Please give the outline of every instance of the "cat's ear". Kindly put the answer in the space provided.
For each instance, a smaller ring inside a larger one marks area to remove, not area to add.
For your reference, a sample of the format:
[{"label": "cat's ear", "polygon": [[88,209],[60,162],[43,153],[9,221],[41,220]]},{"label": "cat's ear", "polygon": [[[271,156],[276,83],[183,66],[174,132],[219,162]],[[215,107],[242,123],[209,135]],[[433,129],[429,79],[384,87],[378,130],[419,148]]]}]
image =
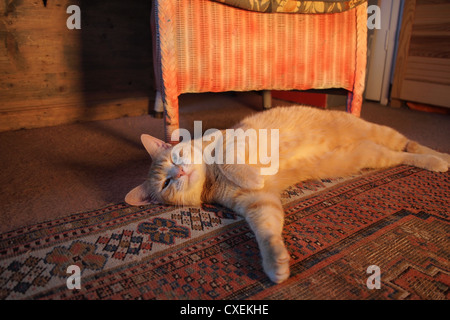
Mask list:
[{"label": "cat's ear", "polygon": [[129,192],[128,193],[125,198],[125,202],[131,205],[136,206],[146,205],[154,202],[152,198],[151,199],[150,187],[147,181],[142,184],[134,188]]},{"label": "cat's ear", "polygon": [[142,134],[141,137],[141,141],[147,151],[151,157],[152,159],[163,150],[171,148],[171,145],[161,140],[146,134]]}]

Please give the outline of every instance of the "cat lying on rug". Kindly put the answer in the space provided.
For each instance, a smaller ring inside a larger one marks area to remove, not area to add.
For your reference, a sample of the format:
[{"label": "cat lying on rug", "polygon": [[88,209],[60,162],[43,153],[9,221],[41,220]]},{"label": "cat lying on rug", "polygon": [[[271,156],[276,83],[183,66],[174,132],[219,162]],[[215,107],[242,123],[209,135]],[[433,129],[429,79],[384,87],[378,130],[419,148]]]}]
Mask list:
[{"label": "cat lying on rug", "polygon": [[[362,168],[380,168],[404,164],[439,172],[447,172],[450,161],[450,155],[437,152],[408,139],[391,128],[370,123],[345,112],[337,111],[327,111],[301,106],[275,108],[249,116],[236,125],[233,129],[241,129],[245,132],[252,128],[260,139],[264,129],[278,132],[278,140],[271,141],[271,152],[278,152],[277,172],[263,175],[262,170],[267,167],[267,161],[263,165],[261,151],[268,152],[268,147],[260,144],[255,147],[247,142],[243,151],[239,154],[236,144],[234,155],[228,159],[225,154],[233,139],[224,139],[222,134],[213,139],[194,140],[181,142],[175,147],[149,135],[141,135],[141,141],[153,160],[147,180],[129,192],[124,200],[131,205],[144,205],[154,201],[167,204],[198,206],[202,203],[216,203],[235,211],[246,219],[254,233],[260,249],[264,271],[273,282],[280,283],[290,277],[289,264],[290,256],[283,242],[282,233],[284,214],[280,199],[280,193],[292,184],[309,179],[320,179],[345,176],[359,172]],[[214,148],[215,156],[222,152],[224,165],[218,161],[212,163],[193,161],[193,156],[199,147],[203,152],[219,145],[224,148]],[[238,156],[245,158],[245,163],[238,164]],[[257,151],[256,163],[250,161]],[[236,160],[230,164],[226,159]]]}]

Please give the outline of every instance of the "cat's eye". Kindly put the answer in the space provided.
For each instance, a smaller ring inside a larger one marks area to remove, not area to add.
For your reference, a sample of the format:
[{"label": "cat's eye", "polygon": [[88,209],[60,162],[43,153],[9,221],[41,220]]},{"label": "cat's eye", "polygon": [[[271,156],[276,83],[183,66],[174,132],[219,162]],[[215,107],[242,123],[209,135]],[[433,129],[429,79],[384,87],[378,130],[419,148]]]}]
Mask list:
[{"label": "cat's eye", "polygon": [[165,181],[163,185],[163,188],[161,189],[165,189],[170,183],[171,179],[170,178],[166,180]]},{"label": "cat's eye", "polygon": [[173,149],[175,150],[172,150],[171,157],[169,158],[169,162],[172,164],[177,165],[181,165],[179,164],[183,163],[183,149],[177,150]]}]

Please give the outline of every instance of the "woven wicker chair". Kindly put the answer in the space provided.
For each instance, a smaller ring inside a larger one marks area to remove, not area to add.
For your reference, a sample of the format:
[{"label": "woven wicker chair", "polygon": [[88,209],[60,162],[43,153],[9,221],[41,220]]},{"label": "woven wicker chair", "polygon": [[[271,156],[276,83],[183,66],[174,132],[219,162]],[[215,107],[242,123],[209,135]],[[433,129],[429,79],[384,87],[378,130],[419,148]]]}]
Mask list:
[{"label": "woven wicker chair", "polygon": [[348,90],[347,110],[356,116],[360,114],[365,77],[367,43],[367,4],[363,3],[355,8],[339,13],[321,14],[262,13],[245,10],[208,0],[156,0],[153,14],[155,54],[154,59],[157,89],[162,101],[158,99],[155,104],[156,112],[164,108],[165,138],[167,142],[176,143],[179,137],[172,137],[173,131],[179,127],[178,96],[184,93],[267,90],[296,90],[342,88]]}]

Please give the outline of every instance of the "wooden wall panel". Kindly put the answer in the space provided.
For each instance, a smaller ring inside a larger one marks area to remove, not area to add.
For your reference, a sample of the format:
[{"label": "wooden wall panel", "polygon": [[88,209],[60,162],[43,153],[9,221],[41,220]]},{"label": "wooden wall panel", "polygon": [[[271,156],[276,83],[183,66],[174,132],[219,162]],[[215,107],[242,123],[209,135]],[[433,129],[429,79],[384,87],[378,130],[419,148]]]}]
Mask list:
[{"label": "wooden wall panel", "polygon": [[405,4],[399,47],[391,97],[393,105],[398,105],[401,100],[417,102],[446,107],[450,107],[450,1],[440,0],[420,0],[414,1],[407,0]]},{"label": "wooden wall panel", "polygon": [[450,85],[450,59],[445,59],[424,57],[412,56],[408,60],[408,64],[405,73],[405,79],[422,82],[439,84],[446,85]]},{"label": "wooden wall panel", "polygon": [[[83,0],[57,1],[48,0],[45,8],[43,1],[5,0],[0,3],[0,131],[47,126],[73,122],[114,118],[130,115],[146,114],[154,94],[150,24],[151,1],[145,0],[126,1],[114,0],[104,2]],[[66,20],[71,15],[66,13],[67,6],[77,4],[81,10],[81,30],[69,30],[66,26]]]}]

